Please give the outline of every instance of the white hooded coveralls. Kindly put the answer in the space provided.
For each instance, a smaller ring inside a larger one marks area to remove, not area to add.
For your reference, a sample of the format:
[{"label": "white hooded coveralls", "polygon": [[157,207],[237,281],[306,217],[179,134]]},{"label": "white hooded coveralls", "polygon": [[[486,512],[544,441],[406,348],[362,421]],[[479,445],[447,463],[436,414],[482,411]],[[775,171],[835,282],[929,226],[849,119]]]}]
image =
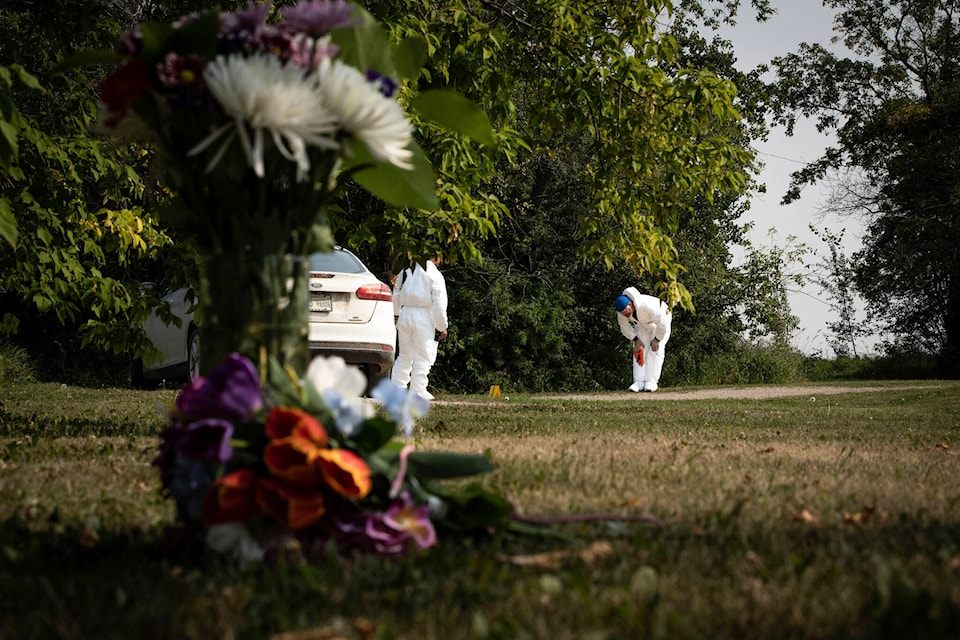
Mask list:
[{"label": "white hooded coveralls", "polygon": [[[670,335],[672,315],[666,303],[656,297],[642,294],[634,287],[629,287],[622,292],[633,304],[635,317],[627,318],[618,312],[617,316],[622,334],[632,342],[637,337],[643,345],[644,363],[642,367],[633,357],[633,382],[643,388],[649,384],[658,385],[665,356],[665,347]],[[658,351],[653,351],[650,347],[650,343],[655,336],[659,340]]]},{"label": "white hooded coveralls", "polygon": [[432,261],[427,261],[425,268],[417,264],[414,269],[405,269],[397,280],[393,296],[394,312],[397,317],[398,355],[394,364],[391,378],[396,383],[406,388],[409,383],[411,391],[430,399],[432,395],[427,392],[428,376],[437,356],[438,343],[435,338],[436,333],[448,330],[447,306],[448,300],[444,277]]}]

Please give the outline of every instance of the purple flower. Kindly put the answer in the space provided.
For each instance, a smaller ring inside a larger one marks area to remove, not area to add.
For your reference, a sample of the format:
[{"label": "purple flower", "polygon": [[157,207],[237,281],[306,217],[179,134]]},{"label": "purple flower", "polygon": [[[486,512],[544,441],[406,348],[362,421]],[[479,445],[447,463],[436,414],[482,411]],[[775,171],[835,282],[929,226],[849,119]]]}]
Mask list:
[{"label": "purple flower", "polygon": [[334,524],[337,543],[341,551],[349,551],[363,553],[375,552],[383,555],[403,555],[410,551],[428,548],[436,543],[436,532],[429,518],[429,508],[424,505],[414,505],[408,494],[404,493],[397,500],[393,501],[385,512],[359,513],[352,516],[338,518]]},{"label": "purple flower", "polygon": [[121,54],[135,56],[139,55],[142,47],[142,34],[140,26],[138,24],[136,27],[123,33],[116,44],[116,51]]},{"label": "purple flower", "polygon": [[373,70],[367,70],[365,75],[368,81],[375,85],[383,96],[387,98],[393,98],[399,86],[397,82],[388,76],[383,75]]},{"label": "purple flower", "polygon": [[271,2],[263,2],[261,3],[251,2],[245,10],[240,10],[230,13],[225,13],[221,15],[220,29],[221,33],[225,33],[238,31],[249,32],[254,32],[265,23],[266,18],[269,14],[271,6]]},{"label": "purple flower", "polygon": [[206,65],[206,60],[195,55],[181,56],[172,52],[167,54],[162,64],[158,65],[158,76],[161,83],[169,87],[189,87],[198,88],[203,86],[203,70]]},{"label": "purple flower", "polygon": [[262,407],[262,399],[259,380],[255,369],[250,361],[234,353],[213,369],[206,378],[197,378],[191,383],[187,384],[176,399],[176,411],[183,421],[188,424],[207,418],[217,418],[229,421],[245,420]]},{"label": "purple flower", "polygon": [[276,56],[284,63],[296,55],[295,45],[294,40],[289,33],[273,26],[265,26],[256,32],[254,36],[246,44],[246,49],[251,52],[255,51],[268,53]]},{"label": "purple flower", "polygon": [[315,69],[322,61],[334,58],[339,50],[339,46],[325,39],[315,39],[299,33],[291,40],[289,56],[290,63],[305,69]]},{"label": "purple flower", "polygon": [[192,423],[186,427],[174,445],[178,452],[197,461],[212,463],[217,462],[222,463],[227,461],[232,455],[232,448],[230,442],[234,428],[232,423],[221,419],[209,418]]},{"label": "purple flower", "polygon": [[360,24],[362,20],[351,17],[357,5],[339,0],[302,0],[295,6],[282,9],[281,14],[289,29],[307,33],[315,36],[328,33],[333,29],[352,26]]}]

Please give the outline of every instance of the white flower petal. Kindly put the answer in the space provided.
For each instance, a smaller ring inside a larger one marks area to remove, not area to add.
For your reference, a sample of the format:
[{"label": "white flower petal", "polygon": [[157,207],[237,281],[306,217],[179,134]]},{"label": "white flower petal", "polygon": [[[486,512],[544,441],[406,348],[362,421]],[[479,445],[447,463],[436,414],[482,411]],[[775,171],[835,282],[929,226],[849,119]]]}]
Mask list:
[{"label": "white flower petal", "polygon": [[326,104],[337,117],[341,128],[365,144],[374,157],[405,169],[413,169],[411,161],[413,154],[409,147],[412,134],[411,126],[404,113],[396,101],[385,97],[374,84],[368,81],[360,71],[337,60],[327,61],[320,65],[318,73]]},{"label": "white flower petal", "polygon": [[233,122],[250,165],[259,177],[265,175],[263,135],[265,130],[270,133],[274,141],[281,139],[287,141],[286,148],[277,146],[283,156],[296,163],[298,180],[305,179],[310,165],[307,150],[308,145],[328,149],[336,149],[340,146],[332,139],[337,129],[335,116],[325,105],[324,96],[314,75],[305,75],[304,69],[291,65],[284,66],[274,55],[257,54],[249,56],[219,56],[204,70],[204,78],[212,94]]},{"label": "white flower petal", "polygon": [[360,396],[366,388],[366,379],[362,372],[355,366],[347,365],[344,359],[339,356],[324,357],[318,356],[312,360],[307,370],[306,377],[321,394],[327,389],[336,391],[338,395],[345,399]]},{"label": "white flower petal", "polygon": [[264,556],[264,551],[243,525],[236,523],[224,523],[211,526],[206,532],[206,543],[210,548],[219,553],[236,555],[242,567],[253,562],[261,562]]}]

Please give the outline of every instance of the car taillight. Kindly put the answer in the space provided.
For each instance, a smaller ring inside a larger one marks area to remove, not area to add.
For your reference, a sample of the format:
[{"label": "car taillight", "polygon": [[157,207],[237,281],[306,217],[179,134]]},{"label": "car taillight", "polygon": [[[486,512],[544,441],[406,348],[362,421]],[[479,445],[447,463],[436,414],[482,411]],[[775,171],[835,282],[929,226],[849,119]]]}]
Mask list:
[{"label": "car taillight", "polygon": [[356,296],[361,299],[369,300],[392,301],[392,294],[391,289],[386,285],[381,283],[375,284],[364,285],[356,290]]}]

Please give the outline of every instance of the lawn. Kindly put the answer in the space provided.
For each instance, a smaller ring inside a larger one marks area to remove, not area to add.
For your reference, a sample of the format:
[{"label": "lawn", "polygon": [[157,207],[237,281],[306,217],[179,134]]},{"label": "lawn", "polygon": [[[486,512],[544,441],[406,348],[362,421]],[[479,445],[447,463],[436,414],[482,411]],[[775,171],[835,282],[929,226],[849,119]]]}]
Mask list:
[{"label": "lawn", "polygon": [[488,453],[498,468],[483,481],[507,494],[526,517],[562,517],[578,514],[649,516],[640,522],[598,518],[552,525],[549,535],[517,536],[494,532],[483,538],[445,540],[426,554],[398,561],[330,557],[321,567],[286,564],[242,570],[217,557],[183,558],[168,547],[163,533],[173,517],[172,506],[158,495],[158,481],[151,463],[172,391],[93,390],[38,384],[0,387],[0,638],[183,638],[370,639],[529,638],[571,639],[640,638],[957,638],[960,624],[960,383],[902,383],[892,389],[843,394],[759,400],[568,400],[531,396],[497,400],[474,397],[436,407],[417,425],[416,447]]}]

